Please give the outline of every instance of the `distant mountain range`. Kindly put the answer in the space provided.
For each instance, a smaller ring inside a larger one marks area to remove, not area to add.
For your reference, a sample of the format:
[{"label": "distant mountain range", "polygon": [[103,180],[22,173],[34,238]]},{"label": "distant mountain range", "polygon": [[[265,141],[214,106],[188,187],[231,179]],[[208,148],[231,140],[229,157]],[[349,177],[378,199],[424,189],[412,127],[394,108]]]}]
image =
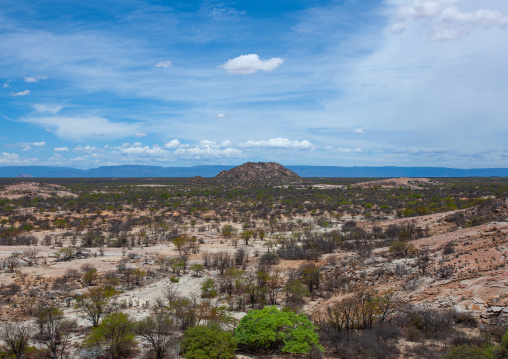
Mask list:
[{"label": "distant mountain range", "polygon": [[[109,178],[114,177],[192,177],[197,176],[212,177],[224,170],[228,170],[236,166],[227,166],[207,165],[188,167],[169,167],[134,165],[123,165],[119,166],[107,166],[83,170],[67,167],[33,166],[10,166],[0,167],[0,177],[35,177],[56,178],[101,177]],[[493,176],[508,177],[508,168],[459,169],[439,167],[350,167],[328,166],[285,166],[302,177],[488,177]]]}]

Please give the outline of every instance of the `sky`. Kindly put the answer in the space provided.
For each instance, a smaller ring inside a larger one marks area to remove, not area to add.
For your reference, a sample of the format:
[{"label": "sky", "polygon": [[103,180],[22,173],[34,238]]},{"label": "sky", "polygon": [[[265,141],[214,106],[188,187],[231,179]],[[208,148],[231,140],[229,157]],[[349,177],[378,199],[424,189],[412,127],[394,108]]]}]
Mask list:
[{"label": "sky", "polygon": [[273,161],[288,165],[361,166],[423,166],[467,168],[508,167],[508,2],[504,0],[287,0],[225,1],[61,0],[0,0],[0,166],[43,165],[83,168],[130,164],[167,166],[236,165],[249,161]]}]

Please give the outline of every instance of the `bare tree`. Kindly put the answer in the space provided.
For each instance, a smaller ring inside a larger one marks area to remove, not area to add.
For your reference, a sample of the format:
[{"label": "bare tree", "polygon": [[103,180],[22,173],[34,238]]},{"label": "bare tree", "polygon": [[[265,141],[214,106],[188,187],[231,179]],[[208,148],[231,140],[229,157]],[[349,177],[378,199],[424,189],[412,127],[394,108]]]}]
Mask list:
[{"label": "bare tree", "polygon": [[32,327],[28,323],[24,322],[13,322],[11,323],[4,323],[0,328],[0,337],[5,343],[9,349],[10,353],[17,359],[21,359],[25,357],[25,353],[28,347],[29,341],[32,334]]},{"label": "bare tree", "polygon": [[4,265],[10,272],[14,272],[20,265],[21,264],[19,259],[18,257],[19,253],[13,253],[12,255],[4,260]]},{"label": "bare tree", "polygon": [[175,342],[176,341],[173,335],[177,329],[177,326],[171,318],[169,313],[161,311],[157,311],[150,316],[136,323],[136,333],[145,339],[149,342],[155,355],[155,358],[160,359],[166,358],[169,351]]},{"label": "bare tree", "polygon": [[76,322],[71,320],[66,320],[61,310],[55,307],[40,307],[35,313],[36,323],[39,330],[34,337],[39,343],[47,347],[50,352],[50,358],[53,359],[64,358],[66,348],[69,342],[69,338],[72,330],[76,327]]},{"label": "bare tree", "polygon": [[41,251],[40,249],[36,248],[30,248],[23,251],[23,256],[27,258],[30,262],[30,265],[37,265],[38,255]]}]

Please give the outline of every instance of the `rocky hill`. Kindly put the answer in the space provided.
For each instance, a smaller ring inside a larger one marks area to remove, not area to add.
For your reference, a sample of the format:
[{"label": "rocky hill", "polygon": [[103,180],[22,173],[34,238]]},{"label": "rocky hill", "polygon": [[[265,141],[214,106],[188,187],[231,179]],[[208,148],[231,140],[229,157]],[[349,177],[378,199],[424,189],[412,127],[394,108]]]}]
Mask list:
[{"label": "rocky hill", "polygon": [[77,195],[68,191],[65,187],[59,185],[43,183],[33,182],[18,182],[11,185],[5,186],[0,188],[0,198],[16,199],[24,197],[33,198],[39,197],[43,198],[58,197],[77,197]]},{"label": "rocky hill", "polygon": [[214,183],[221,184],[285,184],[298,183],[302,182],[302,178],[292,171],[277,163],[273,162],[262,162],[256,163],[252,162],[248,162],[237,167],[227,170],[222,171],[210,181]]}]

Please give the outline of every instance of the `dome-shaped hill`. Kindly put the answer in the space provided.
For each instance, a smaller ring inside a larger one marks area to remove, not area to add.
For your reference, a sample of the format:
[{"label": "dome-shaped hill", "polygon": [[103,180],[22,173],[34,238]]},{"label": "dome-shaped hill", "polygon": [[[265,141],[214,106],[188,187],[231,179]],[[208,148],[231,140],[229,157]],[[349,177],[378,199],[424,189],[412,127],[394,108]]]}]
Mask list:
[{"label": "dome-shaped hill", "polygon": [[262,162],[256,163],[252,162],[248,162],[237,167],[228,170],[222,171],[212,179],[212,183],[223,184],[286,184],[302,182],[302,178],[292,171],[277,163],[273,162]]}]

